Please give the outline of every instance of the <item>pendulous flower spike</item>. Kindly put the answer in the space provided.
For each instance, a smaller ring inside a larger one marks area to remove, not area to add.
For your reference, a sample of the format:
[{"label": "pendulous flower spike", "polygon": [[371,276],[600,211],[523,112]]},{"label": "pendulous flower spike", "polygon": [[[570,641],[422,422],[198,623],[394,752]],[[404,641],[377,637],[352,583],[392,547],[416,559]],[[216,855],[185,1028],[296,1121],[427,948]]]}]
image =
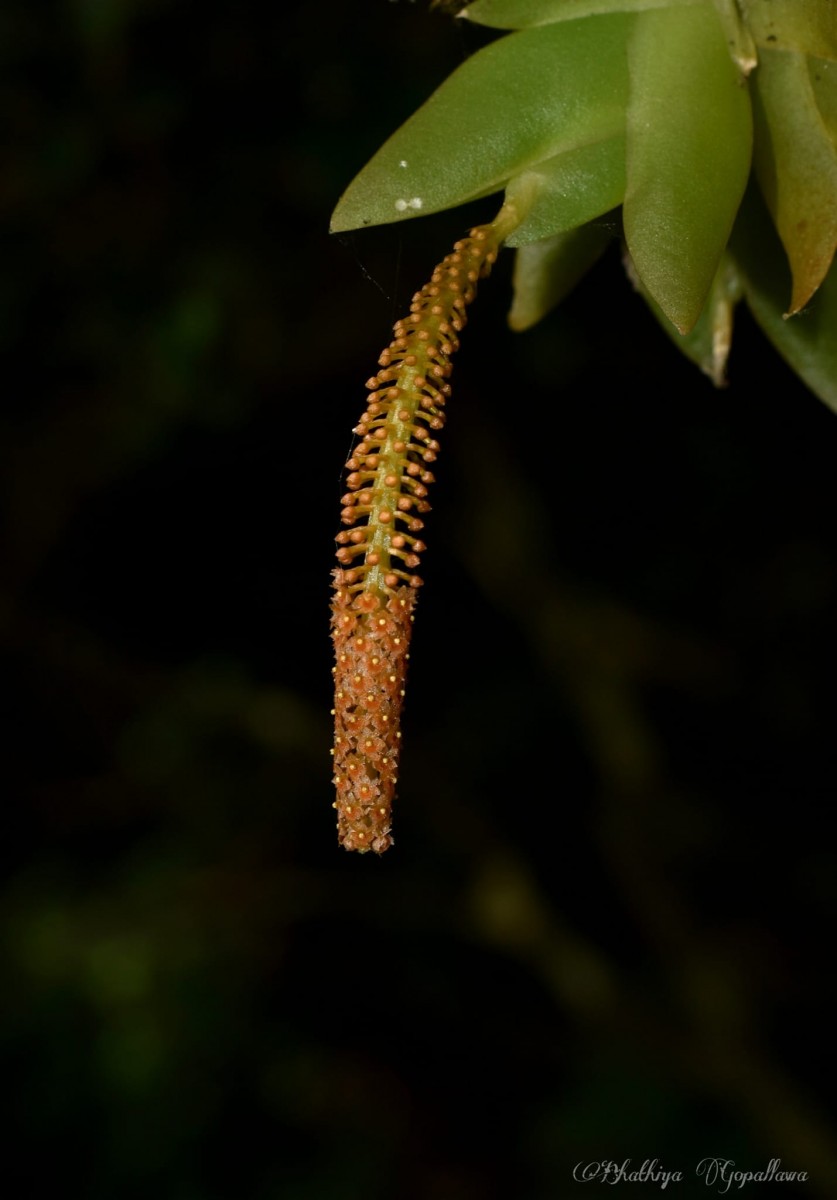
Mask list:
[{"label": "pendulous flower spike", "polygon": [[336,658],[334,763],[339,842],[347,849],[381,854],[392,845],[391,815],[400,755],[400,720],[414,607],[422,580],[415,572],[426,546],[413,535],[423,529],[423,521],[413,514],[428,512],[427,487],[434,479],[426,464],[434,462],[441,447],[432,434],[442,429],[446,418],[442,410],[450,393],[451,357],[460,344],[457,335],[466,324],[466,309],[476,295],[478,281],[489,274],[502,242],[520,220],[513,207],[506,204],[493,224],[474,228],[435,269],[430,281],[413,298],[408,316],[395,323],[393,340],[380,356],[378,373],[367,381],[368,405],[355,430],[361,440],[346,463],[348,492],[342,498],[341,522],[349,528],[337,535],[339,568],[334,571],[335,590],[332,605],[332,634]]}]

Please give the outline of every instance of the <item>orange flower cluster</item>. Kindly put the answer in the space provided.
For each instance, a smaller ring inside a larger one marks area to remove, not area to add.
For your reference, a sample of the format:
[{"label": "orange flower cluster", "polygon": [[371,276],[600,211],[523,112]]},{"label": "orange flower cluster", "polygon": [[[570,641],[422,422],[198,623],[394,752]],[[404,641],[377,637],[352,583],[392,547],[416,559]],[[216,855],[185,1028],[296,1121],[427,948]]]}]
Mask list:
[{"label": "orange flower cluster", "polygon": [[400,588],[383,604],[377,596],[362,590],[354,596],[340,581],[341,571],[336,571],[337,585],[333,606],[332,627],[336,655],[335,730],[334,761],[339,840],[346,849],[381,853],[391,845],[391,808],[397,776],[401,733],[399,729],[415,592],[409,587]]},{"label": "orange flower cluster", "polygon": [[347,463],[349,492],[343,497],[342,521],[348,528],[339,534],[332,625],[335,654],[335,778],[339,841],[348,849],[381,853],[391,845],[391,809],[397,775],[401,715],[412,614],[421,577],[414,574],[426,545],[416,536],[422,530],[429,485],[435,480],[429,468],[440,450],[434,434],[444,426],[444,406],[450,391],[451,360],[479,279],[488,273],[497,256],[501,235],[494,225],[473,229],[436,268],[430,281],[414,296],[409,316],[395,324],[393,340],[379,360],[381,370],[366,384],[372,393],[356,431],[361,440]]}]

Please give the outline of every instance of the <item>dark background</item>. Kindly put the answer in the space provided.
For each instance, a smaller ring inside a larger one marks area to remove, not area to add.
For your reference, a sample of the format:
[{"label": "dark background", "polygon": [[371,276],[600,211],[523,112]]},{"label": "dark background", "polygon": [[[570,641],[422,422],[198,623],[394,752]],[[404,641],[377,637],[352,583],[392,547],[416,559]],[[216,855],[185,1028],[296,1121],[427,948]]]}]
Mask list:
[{"label": "dark background", "polygon": [[[342,189],[379,144],[486,35],[416,3],[198,4],[167,0],[6,1],[0,19],[2,109],[9,148],[0,180],[3,542],[0,594],[7,872],[1,917],[7,967],[2,1005],[8,1140],[3,1169],[26,1172],[3,1195],[185,1200],[487,1200],[588,1194],[571,1180],[576,1162],[655,1159],[686,1177],[666,1194],[714,1194],[694,1172],[707,1155],[810,1172],[807,1185],[750,1183],[743,1195],[834,1197],[837,1162],[828,1124],[835,985],[830,971],[837,889],[828,825],[834,795],[837,551],[833,526],[837,418],[798,384],[742,311],[727,390],[717,391],[673,349],[624,278],[616,246],[558,312],[525,336],[506,331],[512,254],[505,254],[474,308],[455,373],[412,655],[395,849],[379,860],[336,847],[329,767],[329,582],[344,464],[370,375],[393,321],[455,238],[497,203],[331,240],[327,219]],[[659,1186],[623,1183],[629,1194],[659,1194]]]}]

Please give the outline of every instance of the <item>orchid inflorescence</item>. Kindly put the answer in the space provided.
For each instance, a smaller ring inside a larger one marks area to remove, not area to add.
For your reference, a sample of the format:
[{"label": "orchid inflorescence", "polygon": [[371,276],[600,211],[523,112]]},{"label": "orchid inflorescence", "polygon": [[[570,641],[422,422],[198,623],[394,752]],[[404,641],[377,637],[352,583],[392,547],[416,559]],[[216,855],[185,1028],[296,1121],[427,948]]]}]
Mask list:
[{"label": "orchid inflorescence", "polygon": [[436,268],[429,282],[413,297],[410,314],[395,324],[393,340],[379,359],[380,371],[366,383],[370,391],[367,408],[354,432],[361,438],[347,463],[349,491],[343,496],[342,523],[348,527],[339,534],[332,615],[335,656],[335,730],[334,761],[339,841],[348,849],[381,853],[391,845],[391,811],[398,770],[401,714],[413,612],[421,579],[415,572],[426,545],[419,537],[430,505],[426,499],[439,446],[436,436],[445,423],[444,407],[450,392],[451,360],[479,279],[489,273],[508,223],[508,213],[495,223],[472,230]]}]

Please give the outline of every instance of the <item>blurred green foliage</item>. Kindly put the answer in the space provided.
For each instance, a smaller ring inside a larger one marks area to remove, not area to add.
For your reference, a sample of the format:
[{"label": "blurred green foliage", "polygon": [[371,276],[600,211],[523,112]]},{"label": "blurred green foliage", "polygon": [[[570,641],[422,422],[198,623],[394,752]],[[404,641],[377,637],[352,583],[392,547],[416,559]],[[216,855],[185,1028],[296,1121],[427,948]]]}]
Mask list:
[{"label": "blurred green foliage", "polygon": [[484,289],[463,345],[429,533],[428,584],[417,619],[395,849],[378,863],[337,852],[330,805],[328,593],[343,462],[368,374],[393,318],[476,209],[336,242],[325,235],[333,199],[384,134],[483,36],[411,5],[201,8],[170,0],[74,2],[39,11],[21,2],[3,6],[1,78],[11,147],[2,190],[2,603],[6,879],[1,917],[7,971],[2,1032],[10,1108],[7,1167],[24,1171],[9,1195],[260,1200],[572,1196],[576,1161],[652,1157],[687,1175],[709,1154],[758,1170],[774,1155],[812,1180],[778,1195],[833,1196],[837,1175],[826,1123],[831,1085],[811,1040],[828,1041],[835,988],[823,965],[837,900],[825,815],[834,793],[834,417],[800,389],[743,318],[730,390],[717,393],[680,361],[607,257],[555,316],[527,336],[507,334],[508,266]]}]

